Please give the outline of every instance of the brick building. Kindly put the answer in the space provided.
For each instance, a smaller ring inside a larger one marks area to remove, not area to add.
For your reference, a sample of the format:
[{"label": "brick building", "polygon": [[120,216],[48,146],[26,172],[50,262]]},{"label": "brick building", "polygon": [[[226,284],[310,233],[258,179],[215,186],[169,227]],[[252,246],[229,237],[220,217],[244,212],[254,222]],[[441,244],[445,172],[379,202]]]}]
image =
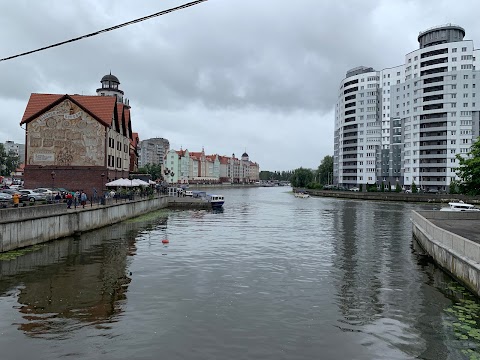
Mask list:
[{"label": "brick building", "polygon": [[129,173],[137,171],[138,161],[136,147],[138,143],[138,135],[132,131],[130,108],[128,101],[123,102],[123,92],[117,87],[120,83],[116,77],[110,74],[101,78],[102,87],[97,90],[97,96],[49,94],[32,93],[20,124],[26,128],[25,147],[25,162],[24,179],[26,188],[45,187],[61,187],[71,190],[83,189],[89,195],[93,194],[94,189],[101,193],[106,182],[123,177],[128,177]]}]

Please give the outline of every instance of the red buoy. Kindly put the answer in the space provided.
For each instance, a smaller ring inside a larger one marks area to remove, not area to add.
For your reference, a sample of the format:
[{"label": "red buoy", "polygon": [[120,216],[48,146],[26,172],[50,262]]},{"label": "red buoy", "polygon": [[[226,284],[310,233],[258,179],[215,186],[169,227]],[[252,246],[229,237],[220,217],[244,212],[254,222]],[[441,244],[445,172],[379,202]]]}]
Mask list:
[{"label": "red buoy", "polygon": [[169,242],[169,240],[167,239],[163,239],[162,242],[164,244],[168,244]]}]

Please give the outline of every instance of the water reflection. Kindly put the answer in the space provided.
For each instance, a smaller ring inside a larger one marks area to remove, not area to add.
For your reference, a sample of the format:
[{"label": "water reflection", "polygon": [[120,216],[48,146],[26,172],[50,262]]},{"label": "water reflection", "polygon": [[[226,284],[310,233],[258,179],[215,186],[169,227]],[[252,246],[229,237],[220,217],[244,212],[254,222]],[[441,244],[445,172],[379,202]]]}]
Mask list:
[{"label": "water reflection", "polygon": [[0,262],[0,293],[14,292],[19,305],[15,307],[21,315],[21,319],[14,324],[27,335],[34,337],[61,338],[68,337],[71,332],[84,326],[92,326],[109,329],[111,323],[116,322],[123,311],[127,300],[127,293],[131,278],[127,270],[130,259],[136,252],[136,240],[142,231],[149,231],[166,226],[166,216],[148,221],[131,221],[83,234],[76,238],[69,238],[47,244],[37,251],[25,255],[13,260]]}]

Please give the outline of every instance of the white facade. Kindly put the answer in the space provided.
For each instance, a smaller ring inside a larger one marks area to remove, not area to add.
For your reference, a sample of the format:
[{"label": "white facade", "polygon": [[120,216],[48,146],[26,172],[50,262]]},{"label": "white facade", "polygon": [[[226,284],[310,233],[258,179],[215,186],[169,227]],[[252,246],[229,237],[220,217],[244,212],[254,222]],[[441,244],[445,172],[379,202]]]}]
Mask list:
[{"label": "white facade", "polygon": [[335,128],[334,178],[336,183],[349,187],[365,184],[389,184],[393,187],[397,184],[407,188],[413,183],[425,190],[448,190],[449,183],[456,178],[455,169],[458,165],[455,154],[466,154],[479,133],[479,117],[480,103],[477,99],[480,82],[478,51],[474,49],[472,40],[463,40],[464,30],[453,24],[430,29],[419,34],[419,42],[422,47],[406,55],[404,64],[396,67],[375,71],[371,68],[360,67],[350,70],[341,84],[336,107]]}]

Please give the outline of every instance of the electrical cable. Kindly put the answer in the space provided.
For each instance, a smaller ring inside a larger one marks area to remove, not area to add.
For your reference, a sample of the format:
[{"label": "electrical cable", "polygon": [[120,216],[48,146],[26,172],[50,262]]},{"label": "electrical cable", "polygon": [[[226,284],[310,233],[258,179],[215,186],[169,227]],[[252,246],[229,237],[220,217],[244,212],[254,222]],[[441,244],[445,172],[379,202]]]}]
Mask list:
[{"label": "electrical cable", "polygon": [[124,27],[133,24],[144,21],[149,19],[167,14],[175,11],[180,10],[199,4],[209,0],[197,0],[188,3],[153,14],[140,18],[133,20],[101,30],[88,34],[75,38],[57,43],[47,46],[26,52],[4,58],[0,59],[0,62],[31,54],[37,52],[41,51],[76,41],[97,35]]}]

